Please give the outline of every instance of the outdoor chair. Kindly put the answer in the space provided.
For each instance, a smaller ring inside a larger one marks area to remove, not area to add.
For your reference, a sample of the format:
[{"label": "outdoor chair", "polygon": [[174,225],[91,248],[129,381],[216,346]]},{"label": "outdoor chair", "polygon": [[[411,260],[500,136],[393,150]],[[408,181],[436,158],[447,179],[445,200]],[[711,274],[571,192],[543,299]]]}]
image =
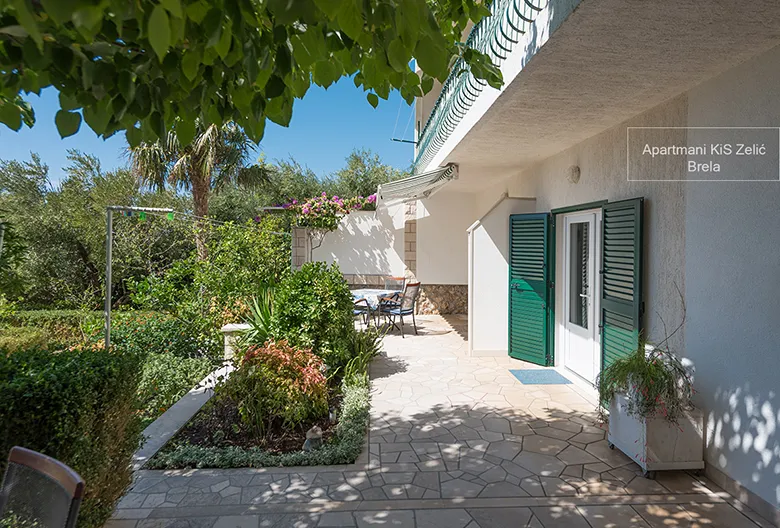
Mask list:
[{"label": "outdoor chair", "polygon": [[367,299],[359,299],[354,302],[353,311],[353,316],[358,317],[362,320],[367,327],[369,326],[371,314],[371,308],[369,303]]},{"label": "outdoor chair", "polygon": [[402,291],[404,288],[406,280],[404,277],[389,277],[384,279],[384,290],[395,290]]},{"label": "outdoor chair", "polygon": [[57,460],[37,452],[17,446],[12,448],[9,455],[7,467],[0,491],[0,526],[50,528],[71,528],[75,526],[79,508],[84,494],[85,484],[79,475],[68,466]]},{"label": "outdoor chair", "polygon": [[[407,283],[404,288],[403,293],[380,299],[380,306],[379,304],[380,315],[387,317],[392,327],[399,329],[404,339],[404,316],[411,316],[416,336],[418,334],[415,317],[415,313],[416,303],[420,288],[420,282],[415,283]],[[400,326],[398,325],[397,320],[400,320]]]}]

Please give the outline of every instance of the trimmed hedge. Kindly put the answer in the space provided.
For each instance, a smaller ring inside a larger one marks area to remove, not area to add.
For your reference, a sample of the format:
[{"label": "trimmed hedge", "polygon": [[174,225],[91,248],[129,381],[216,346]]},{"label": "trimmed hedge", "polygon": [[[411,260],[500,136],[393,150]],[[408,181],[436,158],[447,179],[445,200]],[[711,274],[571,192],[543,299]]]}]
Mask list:
[{"label": "trimmed hedge", "polygon": [[238,447],[212,448],[195,446],[187,444],[170,448],[166,447],[147,463],[147,469],[217,468],[266,467],[350,464],[355,461],[363,449],[366,431],[369,423],[369,410],[370,400],[368,375],[351,377],[351,382],[343,384],[343,399],[341,413],[334,437],[319,449],[309,452],[301,451],[279,454],[271,454],[259,448],[246,449]]},{"label": "trimmed hedge", "polygon": [[101,347],[79,346],[57,352],[41,348],[7,353],[0,350],[0,473],[5,470],[4,465],[11,447],[19,445],[47,454],[66,463],[79,473],[87,483],[87,490],[79,518],[79,527],[99,527],[110,515],[116,502],[124,492],[131,479],[129,464],[141,438],[141,424],[138,414],[137,392],[144,358],[132,353],[108,352]]},{"label": "trimmed hedge", "polygon": [[81,328],[86,318],[102,318],[102,312],[87,312],[76,310],[18,310],[3,318],[2,322],[11,327],[32,327],[46,332],[54,341],[65,342],[79,340],[83,337]]},{"label": "trimmed hedge", "polygon": [[32,327],[12,327],[8,328],[0,329],[0,349],[5,351],[11,353],[30,348],[38,348],[46,346],[49,341],[49,334],[44,330]]}]

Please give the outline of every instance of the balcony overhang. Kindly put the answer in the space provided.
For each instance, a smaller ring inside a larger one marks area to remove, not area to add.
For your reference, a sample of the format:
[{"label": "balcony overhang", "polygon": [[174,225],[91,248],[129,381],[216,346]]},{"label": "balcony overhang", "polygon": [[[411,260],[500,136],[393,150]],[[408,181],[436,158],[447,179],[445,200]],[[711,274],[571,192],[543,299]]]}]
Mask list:
[{"label": "balcony overhang", "polygon": [[458,178],[458,167],[454,163],[425,173],[415,175],[399,180],[380,185],[378,189],[377,194],[380,204],[388,204],[398,202],[407,202],[430,197],[448,183]]},{"label": "balcony overhang", "polygon": [[780,3],[776,0],[758,0],[748,3],[732,1],[657,0],[653,2],[618,0],[552,0],[535,19],[531,28],[515,43],[501,67],[506,84],[500,91],[485,86],[468,110],[457,118],[458,123],[430,160],[417,166],[417,170],[424,171],[450,163],[459,164],[460,176],[451,189],[469,192],[480,190],[677,96],[736,65],[780,44]]}]

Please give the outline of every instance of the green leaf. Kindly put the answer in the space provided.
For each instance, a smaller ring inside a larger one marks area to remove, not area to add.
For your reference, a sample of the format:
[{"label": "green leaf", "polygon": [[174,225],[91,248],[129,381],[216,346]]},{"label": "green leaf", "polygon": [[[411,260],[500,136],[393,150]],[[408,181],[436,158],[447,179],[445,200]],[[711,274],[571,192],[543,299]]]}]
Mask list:
[{"label": "green leaf", "polygon": [[135,148],[142,142],[143,136],[142,132],[139,128],[131,127],[126,130],[125,134],[128,143],[131,148]]},{"label": "green leaf", "polygon": [[82,115],[76,112],[71,112],[60,110],[55,114],[55,122],[61,138],[65,138],[73,135],[79,131],[82,119]]},{"label": "green leaf", "polygon": [[148,39],[160,62],[163,60],[170,46],[170,32],[169,19],[166,11],[161,5],[157,5],[153,10],[150,18],[147,30]]},{"label": "green leaf", "polygon": [[377,108],[378,104],[379,104],[379,100],[378,96],[374,93],[368,93],[367,95],[367,99],[373,108]]},{"label": "green leaf", "polygon": [[201,62],[201,55],[198,51],[190,50],[183,55],[181,64],[184,75],[191,81],[195,79],[199,70]]},{"label": "green leaf", "polygon": [[342,70],[334,61],[323,60],[317,62],[314,66],[313,78],[315,83],[325,88],[327,88],[339,78]]},{"label": "green leaf", "polygon": [[391,42],[388,47],[387,52],[388,59],[390,64],[396,71],[401,72],[409,69],[409,65],[410,55],[400,40],[396,39]]},{"label": "green leaf", "polygon": [[78,0],[41,0],[41,4],[46,12],[57,24],[62,25],[70,21],[72,15],[77,8],[79,3]]},{"label": "green leaf", "polygon": [[43,50],[43,39],[41,35],[36,21],[33,15],[32,7],[28,0],[10,0],[16,12],[16,17],[19,22],[36,44],[39,50]]},{"label": "green leaf", "polygon": [[73,97],[63,92],[59,92],[59,97],[60,109],[67,111],[74,110],[80,107],[77,100]]},{"label": "green leaf", "polygon": [[83,108],[83,119],[87,124],[96,134],[101,135],[105,132],[108,124],[111,118],[111,114],[108,108],[108,101],[103,101],[94,105]]},{"label": "green leaf", "polygon": [[223,27],[220,38],[218,42],[215,47],[215,49],[220,57],[223,59],[229,54],[232,38],[231,25],[227,23],[226,27]]},{"label": "green leaf", "polygon": [[314,0],[314,1],[318,8],[324,12],[330,19],[334,19],[338,14],[342,4],[342,0]]},{"label": "green leaf", "polygon": [[188,118],[181,118],[176,121],[176,132],[180,145],[185,147],[191,144],[195,136],[196,130],[196,124],[194,119]]},{"label": "green leaf", "polygon": [[126,70],[119,71],[118,80],[118,87],[120,92],[123,96],[126,101],[132,101],[134,96],[135,90],[135,83],[134,75],[130,72]]},{"label": "green leaf", "polygon": [[308,68],[317,61],[327,55],[326,41],[321,30],[318,26],[311,26],[303,33],[292,37],[291,42],[293,46],[293,52],[296,62],[304,69]]},{"label": "green leaf", "polygon": [[364,24],[361,3],[352,1],[345,1],[337,16],[337,22],[346,35],[354,40],[358,40],[362,33]]},{"label": "green leaf", "polygon": [[424,36],[418,43],[415,49],[415,56],[421,69],[432,77],[441,78],[447,75],[447,68],[448,58],[446,50],[439,47],[430,36]]},{"label": "green leaf", "polygon": [[17,106],[9,101],[0,98],[0,123],[4,124],[14,131],[18,131],[22,125],[22,118],[20,110]]},{"label": "green leaf", "polygon": [[180,0],[161,0],[161,5],[172,15],[178,18],[183,18],[183,11],[181,5]]},{"label": "green leaf", "polygon": [[204,19],[209,11],[211,7],[207,1],[203,0],[199,0],[189,5],[186,8],[186,13],[189,19],[193,20],[196,24],[200,24]]},{"label": "green leaf", "polygon": [[287,97],[277,97],[270,100],[266,107],[266,116],[272,121],[284,127],[288,127],[292,116],[292,99]]},{"label": "green leaf", "polygon": [[275,23],[281,25],[289,25],[300,18],[304,11],[303,6],[304,3],[299,0],[266,0],[266,4],[269,11],[274,15]]},{"label": "green leaf", "polygon": [[103,9],[99,6],[83,6],[74,12],[72,16],[73,23],[82,35],[87,38],[91,38],[99,29],[101,25],[103,17]]}]

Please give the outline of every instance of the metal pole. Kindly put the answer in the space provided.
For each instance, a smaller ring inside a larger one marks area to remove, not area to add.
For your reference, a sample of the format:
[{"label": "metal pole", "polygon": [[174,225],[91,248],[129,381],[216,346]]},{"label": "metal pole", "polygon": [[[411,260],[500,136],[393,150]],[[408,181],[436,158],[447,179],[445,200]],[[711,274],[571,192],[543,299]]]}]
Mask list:
[{"label": "metal pole", "polygon": [[2,257],[3,244],[4,240],[5,224],[1,222],[0,223],[0,257]]},{"label": "metal pole", "polygon": [[110,346],[111,328],[111,309],[112,287],[112,256],[113,222],[113,208],[109,207],[106,211],[106,261],[105,290],[106,294],[104,311],[105,319],[105,347],[107,350]]}]

